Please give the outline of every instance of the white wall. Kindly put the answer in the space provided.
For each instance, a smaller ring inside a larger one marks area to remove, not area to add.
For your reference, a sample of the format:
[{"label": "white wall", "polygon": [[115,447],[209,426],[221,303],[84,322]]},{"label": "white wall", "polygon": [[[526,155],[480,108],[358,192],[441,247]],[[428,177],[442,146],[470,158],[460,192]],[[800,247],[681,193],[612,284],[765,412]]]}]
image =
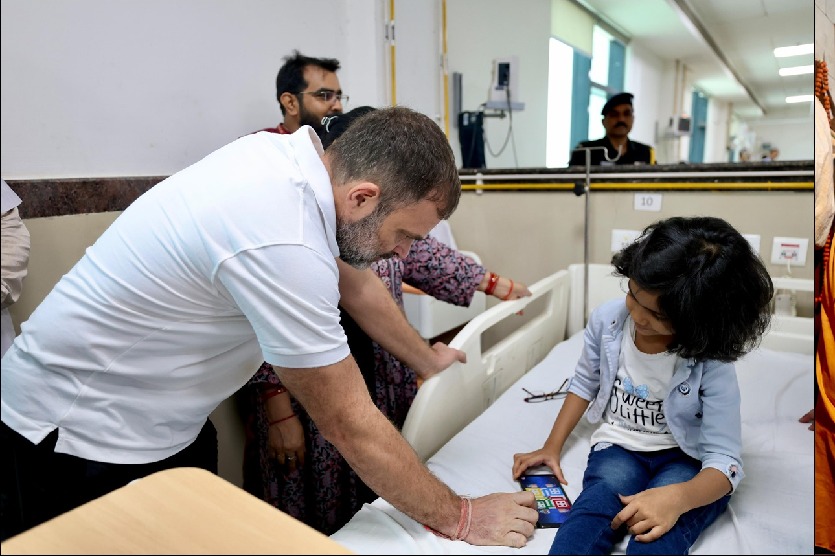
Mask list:
[{"label": "white wall", "polygon": [[[463,111],[474,111],[487,100],[493,59],[513,55],[519,56],[519,95],[517,100],[525,103],[525,110],[513,112],[513,134],[517,157],[514,159],[513,146],[510,142],[500,157],[492,157],[485,148],[487,168],[530,167],[542,167],[545,163],[546,114],[551,0],[517,0],[511,3],[506,0],[447,0],[449,71],[463,73]],[[507,134],[510,118],[486,118],[485,123],[485,135],[494,152],[498,152]],[[459,165],[461,161],[456,126],[451,125],[450,137]]]},{"label": "white wall", "polygon": [[440,58],[441,17],[439,0],[396,0],[394,11],[394,17],[396,25],[395,41],[396,63],[395,68],[396,90],[396,104],[410,107],[433,118],[439,125],[443,126],[443,111],[440,97],[441,87]]},{"label": "white wall", "polygon": [[[753,154],[756,158],[762,153],[760,148],[763,143],[769,143],[780,150],[779,160],[814,160],[814,145],[812,137],[813,125],[811,111],[808,119],[783,119],[777,118],[748,121],[749,129],[756,134],[755,150]],[[809,104],[810,111],[814,105]]]},{"label": "white wall", "polygon": [[229,141],[260,128],[276,125],[282,119],[275,98],[275,76],[284,56],[297,48],[307,55],[337,57],[344,63],[339,77],[353,104],[383,104],[385,94],[380,0],[353,0],[349,3],[326,0],[308,0],[304,2],[200,0],[71,0],[3,0],[0,24],[2,87],[2,172],[5,179],[25,178],[166,175],[176,172]]},{"label": "white wall", "polygon": [[[654,146],[657,158],[663,156],[664,146],[659,144],[656,135],[656,126],[661,116],[672,110],[672,100],[669,93],[672,89],[664,86],[665,66],[664,62],[651,52],[634,43],[627,46],[626,52],[624,89],[634,95],[633,106],[635,113],[635,121],[629,137],[634,140]],[[668,162],[660,158],[658,162]]]},{"label": "white wall", "polygon": [[[4,179],[172,174],[239,136],[281,121],[273,84],[283,57],[296,48],[307,54],[341,59],[340,80],[352,107],[365,104],[379,106],[391,103],[390,67],[383,23],[389,0],[309,0],[294,2],[274,0],[119,0],[2,0],[0,13],[2,140],[0,159]],[[464,75],[464,110],[474,110],[486,100],[493,59],[515,53],[520,59],[520,98],[527,106],[513,115],[514,142],[497,159],[488,154],[488,168],[545,166],[548,47],[552,10],[552,0],[447,0],[448,69]],[[444,125],[441,83],[441,0],[395,1],[397,102],[423,112]],[[687,157],[688,139],[670,140],[656,137],[656,126],[673,114],[674,67],[634,42],[627,47],[626,90],[635,93],[636,122],[632,138],[656,146],[659,162],[676,162]],[[728,108],[711,102],[705,162],[725,161]],[[781,159],[811,159],[811,138],[807,126],[779,123]],[[487,138],[495,151],[505,139],[510,119],[487,119]],[[832,52],[832,28],[818,19],[815,24],[822,44]],[[777,128],[765,121],[756,125],[759,142]],[[460,163],[457,128],[450,122],[450,140]],[[817,0],[817,14],[823,13],[827,0]],[[683,102],[689,102],[690,89],[681,92]]]}]

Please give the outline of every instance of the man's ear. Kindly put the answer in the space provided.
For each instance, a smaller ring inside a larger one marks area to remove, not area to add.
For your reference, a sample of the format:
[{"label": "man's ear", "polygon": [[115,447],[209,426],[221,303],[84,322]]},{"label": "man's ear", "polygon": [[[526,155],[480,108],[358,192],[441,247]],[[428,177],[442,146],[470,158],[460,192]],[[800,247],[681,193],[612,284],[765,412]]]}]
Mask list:
[{"label": "man's ear", "polygon": [[348,208],[359,218],[365,217],[373,211],[379,203],[380,199],[380,186],[371,182],[362,182],[352,185],[347,194]]},{"label": "man's ear", "polygon": [[280,104],[284,107],[286,114],[294,116],[299,112],[299,100],[297,96],[289,92],[285,92],[280,95],[279,100]]}]

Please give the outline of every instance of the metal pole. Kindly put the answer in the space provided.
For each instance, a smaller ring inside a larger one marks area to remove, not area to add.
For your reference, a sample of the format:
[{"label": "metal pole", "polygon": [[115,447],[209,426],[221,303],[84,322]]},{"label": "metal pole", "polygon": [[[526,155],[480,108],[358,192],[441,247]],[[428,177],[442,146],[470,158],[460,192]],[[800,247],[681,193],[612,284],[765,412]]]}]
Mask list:
[{"label": "metal pole", "polygon": [[589,225],[590,203],[590,157],[591,149],[586,149],[586,171],[584,192],[585,196],[584,231],[584,305],[583,320],[584,324],[588,322],[589,279]]},{"label": "metal pole", "polygon": [[603,150],[605,160],[612,162],[616,162],[620,157],[622,153],[619,146],[617,154],[613,159],[609,157],[608,149],[603,146],[599,147],[579,147],[574,150],[581,150],[585,151],[585,156],[586,166],[584,188],[585,199],[584,218],[584,318],[584,322],[587,322],[589,317],[588,311],[589,299],[589,231],[590,209],[590,171],[591,161],[590,154],[591,150]]}]

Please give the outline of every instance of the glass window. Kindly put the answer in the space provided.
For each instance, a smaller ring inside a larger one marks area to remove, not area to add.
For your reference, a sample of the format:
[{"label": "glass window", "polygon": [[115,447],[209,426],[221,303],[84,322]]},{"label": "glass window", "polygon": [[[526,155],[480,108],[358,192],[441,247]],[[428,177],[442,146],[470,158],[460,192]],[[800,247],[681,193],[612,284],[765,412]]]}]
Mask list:
[{"label": "glass window", "polygon": [[623,55],[623,46],[607,32],[595,24],[593,31],[593,50],[589,75],[590,83],[588,133],[588,139],[596,139],[605,136],[605,130],[602,124],[601,110],[607,98],[612,95],[619,92],[622,87],[624,70],[622,61]]},{"label": "glass window", "polygon": [[567,155],[572,147],[570,144],[572,80],[570,78],[573,72],[573,48],[552,37],[549,42],[549,60],[546,141],[546,167],[564,167],[567,163]]},{"label": "glass window", "polygon": [[598,84],[604,87],[608,86],[609,74],[609,47],[610,43],[613,39],[611,35],[595,24],[593,31],[593,44],[591,67],[589,77],[594,84]]},{"label": "glass window", "polygon": [[577,50],[555,38],[549,40],[549,70],[546,136],[546,166],[551,167],[562,167],[566,165],[574,148],[579,141],[602,138],[605,134],[600,113],[608,97],[623,90],[625,47],[602,28],[594,26],[592,43],[593,51],[591,59],[585,52]]}]

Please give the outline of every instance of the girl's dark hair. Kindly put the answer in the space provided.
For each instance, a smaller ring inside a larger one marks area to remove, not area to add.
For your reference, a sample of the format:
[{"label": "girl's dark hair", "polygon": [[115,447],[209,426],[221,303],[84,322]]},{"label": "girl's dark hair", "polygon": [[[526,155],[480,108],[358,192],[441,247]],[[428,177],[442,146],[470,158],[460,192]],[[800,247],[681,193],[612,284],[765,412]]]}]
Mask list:
[{"label": "girl's dark hair", "polygon": [[360,106],[346,113],[332,116],[326,116],[322,121],[322,126],[317,131],[322,143],[323,148],[326,149],[339,137],[343,134],[346,129],[358,118],[375,110],[375,108],[370,106]]},{"label": "girl's dark hair", "polygon": [[727,362],[734,361],[756,347],[771,322],[770,302],[773,295],[773,284],[765,266],[742,235],[723,219],[712,217],[673,217],[653,224],[646,228],[636,241],[614,255],[612,261],[617,275],[630,278],[641,288],[658,295],[658,306],[668,318],[675,332],[675,339],[668,349],[684,358],[713,359]]}]

